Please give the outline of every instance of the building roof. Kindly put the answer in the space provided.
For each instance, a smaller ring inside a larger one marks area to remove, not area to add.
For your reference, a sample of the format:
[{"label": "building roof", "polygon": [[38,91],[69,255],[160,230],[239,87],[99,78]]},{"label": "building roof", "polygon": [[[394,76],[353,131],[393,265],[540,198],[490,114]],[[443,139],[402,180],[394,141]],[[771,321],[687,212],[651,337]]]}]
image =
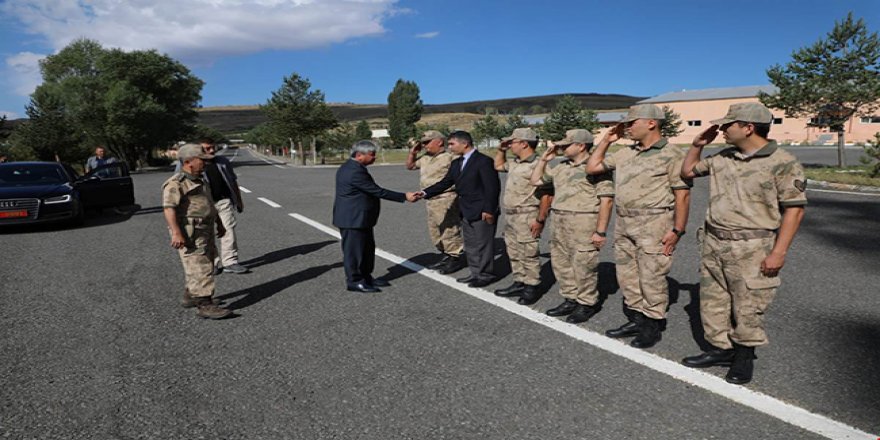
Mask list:
[{"label": "building roof", "polygon": [[770,85],[760,85],[758,86],[750,86],[689,90],[684,90],[676,92],[671,92],[652,97],[638,102],[641,103],[660,103],[686,101],[695,101],[725,99],[755,97],[760,90],[771,95],[777,93],[777,87]]}]

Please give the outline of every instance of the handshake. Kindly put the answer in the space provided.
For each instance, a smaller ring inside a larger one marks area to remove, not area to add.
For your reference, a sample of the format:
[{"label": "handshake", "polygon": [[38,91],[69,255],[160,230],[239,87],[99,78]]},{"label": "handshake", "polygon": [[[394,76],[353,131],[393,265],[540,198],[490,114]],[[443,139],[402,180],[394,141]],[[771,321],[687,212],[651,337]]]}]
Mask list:
[{"label": "handshake", "polygon": [[407,201],[413,203],[418,201],[425,197],[425,195],[426,195],[424,191],[418,191],[414,192],[409,192],[405,193]]}]

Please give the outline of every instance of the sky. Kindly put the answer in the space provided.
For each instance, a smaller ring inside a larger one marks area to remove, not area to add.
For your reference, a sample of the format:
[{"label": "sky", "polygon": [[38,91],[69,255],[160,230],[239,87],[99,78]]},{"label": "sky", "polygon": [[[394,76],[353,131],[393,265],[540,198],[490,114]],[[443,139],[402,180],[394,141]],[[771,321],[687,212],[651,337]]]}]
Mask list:
[{"label": "sky", "polygon": [[203,81],[202,106],[263,104],[286,76],[296,73],[309,79],[314,87],[323,91],[328,102],[383,103],[399,77],[418,83],[424,103],[432,104],[562,93],[614,93],[646,97],[679,90],[768,84],[766,68],[789,61],[792,52],[825,36],[850,11],[865,20],[870,32],[880,32],[880,0],[673,0],[585,1],[389,0],[0,0],[0,113],[12,118],[23,117],[29,95],[40,82],[39,60],[60,50],[73,40],[84,37],[127,50],[154,49],[178,59]]}]

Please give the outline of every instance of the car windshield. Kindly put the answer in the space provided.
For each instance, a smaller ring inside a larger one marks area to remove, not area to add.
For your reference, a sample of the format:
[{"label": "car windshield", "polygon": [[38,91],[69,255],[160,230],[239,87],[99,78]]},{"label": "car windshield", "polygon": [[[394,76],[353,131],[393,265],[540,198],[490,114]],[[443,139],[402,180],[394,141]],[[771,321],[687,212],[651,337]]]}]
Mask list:
[{"label": "car windshield", "polygon": [[26,164],[18,165],[11,164],[0,166],[0,187],[35,186],[42,185],[61,184],[67,182],[67,178],[61,166],[53,164]]}]

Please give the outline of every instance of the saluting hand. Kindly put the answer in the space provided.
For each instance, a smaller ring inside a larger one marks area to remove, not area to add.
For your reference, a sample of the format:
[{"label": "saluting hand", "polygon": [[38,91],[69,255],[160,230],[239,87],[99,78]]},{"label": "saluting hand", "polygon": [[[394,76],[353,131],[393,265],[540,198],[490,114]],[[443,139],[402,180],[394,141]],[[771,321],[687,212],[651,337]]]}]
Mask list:
[{"label": "saluting hand", "polygon": [[599,142],[611,144],[617,141],[623,137],[625,130],[625,123],[619,123],[616,125],[604,135],[602,140]]},{"label": "saluting hand", "polygon": [[545,162],[549,162],[556,158],[556,150],[555,146],[551,141],[547,141],[547,148],[542,155],[541,159],[545,161]]},{"label": "saluting hand", "polygon": [[692,143],[693,147],[702,148],[709,144],[717,137],[719,129],[719,125],[712,125],[697,136],[695,138]]}]

